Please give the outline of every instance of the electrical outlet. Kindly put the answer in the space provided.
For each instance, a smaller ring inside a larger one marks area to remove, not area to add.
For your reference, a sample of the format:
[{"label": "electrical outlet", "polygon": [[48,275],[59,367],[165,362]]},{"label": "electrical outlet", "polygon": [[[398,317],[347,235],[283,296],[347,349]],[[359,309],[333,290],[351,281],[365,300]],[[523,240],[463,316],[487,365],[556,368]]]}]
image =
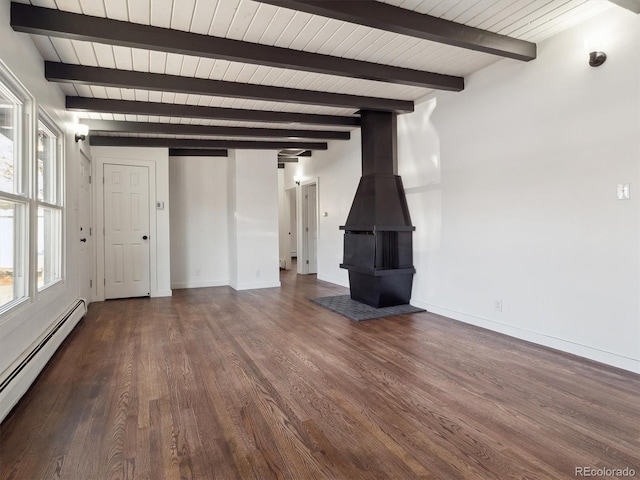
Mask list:
[{"label": "electrical outlet", "polygon": [[497,299],[494,303],[494,310],[500,312],[502,312],[503,308],[503,304],[501,299]]},{"label": "electrical outlet", "polygon": [[617,187],[617,196],[618,200],[629,200],[630,198],[630,184],[618,184]]}]

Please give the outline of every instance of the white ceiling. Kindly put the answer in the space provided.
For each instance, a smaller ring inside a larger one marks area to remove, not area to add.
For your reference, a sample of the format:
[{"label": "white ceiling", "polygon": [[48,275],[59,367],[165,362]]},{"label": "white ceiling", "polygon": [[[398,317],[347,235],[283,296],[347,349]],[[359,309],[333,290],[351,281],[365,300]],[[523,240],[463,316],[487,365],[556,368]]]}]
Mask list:
[{"label": "white ceiling", "polygon": [[[467,76],[502,59],[496,56],[437,43],[247,0],[19,0],[33,5],[79,13],[306,51],[458,76]],[[226,61],[33,35],[33,40],[45,60],[75,64],[195,77],[246,83],[409,100],[416,100],[430,93],[431,89]],[[382,0],[389,4],[532,42],[539,42],[611,6],[604,0]],[[354,109],[328,107],[127,89],[68,85],[60,85],[67,95],[249,109],[340,115],[354,114]],[[172,122],[192,124],[266,127],[272,124],[218,120],[102,114],[85,114],[91,119]]]}]

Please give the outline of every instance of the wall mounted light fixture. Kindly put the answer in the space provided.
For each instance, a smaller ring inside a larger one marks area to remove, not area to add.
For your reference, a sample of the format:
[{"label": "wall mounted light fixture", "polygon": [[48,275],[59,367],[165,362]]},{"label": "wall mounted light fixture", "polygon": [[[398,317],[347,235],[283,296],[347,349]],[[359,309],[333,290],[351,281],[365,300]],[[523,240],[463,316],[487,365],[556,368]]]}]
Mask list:
[{"label": "wall mounted light fixture", "polygon": [[604,52],[600,51],[592,51],[589,55],[589,65],[593,67],[598,67],[605,63],[607,56]]},{"label": "wall mounted light fixture", "polygon": [[75,128],[75,141],[78,142],[81,140],[85,140],[89,132],[89,126],[82,124],[78,124]]}]

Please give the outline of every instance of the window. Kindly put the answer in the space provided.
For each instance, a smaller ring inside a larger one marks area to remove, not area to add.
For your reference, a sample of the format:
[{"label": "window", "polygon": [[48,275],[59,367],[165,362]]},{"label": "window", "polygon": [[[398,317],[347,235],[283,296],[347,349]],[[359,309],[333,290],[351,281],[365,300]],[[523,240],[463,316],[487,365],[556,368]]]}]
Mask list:
[{"label": "window", "polygon": [[0,69],[0,313],[19,300],[28,296],[28,259],[29,245],[28,228],[29,222],[28,163],[25,133],[28,132],[28,124],[25,112],[28,96]]},{"label": "window", "polygon": [[47,116],[42,111],[39,116],[37,138],[36,186],[37,190],[37,270],[36,277],[38,291],[62,279],[62,217],[61,172],[60,160],[62,147],[60,139],[61,135]]},{"label": "window", "polygon": [[62,134],[53,121],[44,111],[40,111],[35,123],[35,101],[0,61],[0,314],[5,313],[24,300],[61,281],[63,277],[63,166]]},{"label": "window", "polygon": [[21,142],[22,132],[21,124],[22,112],[22,102],[4,85],[0,83],[0,191],[13,194],[25,194],[22,180],[23,176],[22,174],[23,166]]}]

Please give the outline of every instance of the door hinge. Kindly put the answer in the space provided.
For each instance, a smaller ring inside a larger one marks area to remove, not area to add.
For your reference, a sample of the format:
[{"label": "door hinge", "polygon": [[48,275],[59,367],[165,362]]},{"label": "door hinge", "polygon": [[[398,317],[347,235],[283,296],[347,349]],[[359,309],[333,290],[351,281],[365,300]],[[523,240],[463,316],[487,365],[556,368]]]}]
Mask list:
[{"label": "door hinge", "polygon": [[107,286],[106,285],[106,277],[103,281],[103,285]]},{"label": "door hinge", "polygon": [[90,282],[90,287],[91,289],[93,285],[91,284],[93,283],[92,280],[91,278],[89,284]]},{"label": "door hinge", "polygon": [[306,260],[306,264],[308,265],[309,264],[309,260]]},{"label": "door hinge", "polygon": [[306,226],[306,232],[310,231],[309,230],[308,226],[307,228]]},{"label": "door hinge", "polygon": [[91,237],[92,233],[92,229],[90,226],[90,228],[89,231],[90,229],[89,234]]},{"label": "door hinge", "polygon": [[89,179],[89,184],[92,184],[92,177],[90,174]]},{"label": "door hinge", "polygon": [[308,195],[305,195],[305,199],[308,199]]}]

